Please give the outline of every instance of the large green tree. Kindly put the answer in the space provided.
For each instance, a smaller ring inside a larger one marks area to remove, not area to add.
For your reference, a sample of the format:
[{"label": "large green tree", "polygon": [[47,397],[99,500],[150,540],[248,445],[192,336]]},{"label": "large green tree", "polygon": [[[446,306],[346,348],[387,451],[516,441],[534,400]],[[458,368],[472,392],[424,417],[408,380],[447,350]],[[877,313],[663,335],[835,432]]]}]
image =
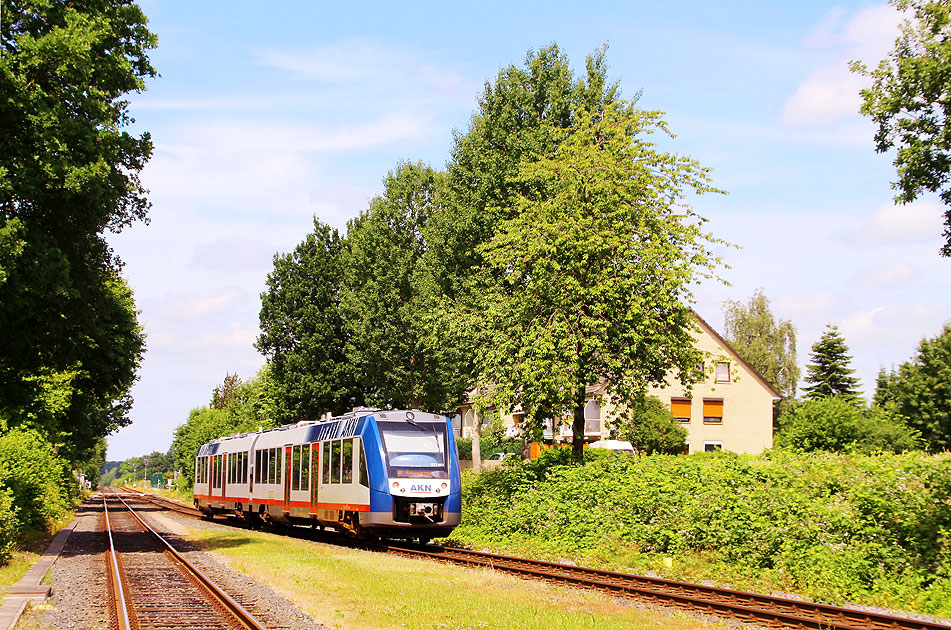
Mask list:
[{"label": "large green tree", "polygon": [[896,149],[894,163],[898,177],[892,186],[897,190],[896,201],[908,204],[924,192],[938,193],[945,206],[945,243],[939,252],[944,256],[951,256],[951,127],[948,123],[951,110],[951,92],[948,78],[951,73],[951,5],[945,0],[889,0],[899,10],[912,12],[901,28],[901,33],[888,57],[872,70],[858,62],[853,62],[852,69],[873,79],[873,85],[861,91],[863,101],[860,112],[870,117],[877,127],[875,135],[876,150],[883,153]]},{"label": "large green tree", "polygon": [[[445,193],[437,211],[430,217],[424,267],[434,287],[442,319],[438,328],[445,336],[444,343],[458,349],[461,357],[475,357],[481,326],[482,275],[486,269],[479,246],[490,240],[497,232],[501,221],[512,218],[517,211],[516,199],[519,194],[528,193],[527,184],[517,177],[521,163],[552,156],[565,135],[549,133],[551,126],[568,130],[575,122],[577,109],[595,110],[620,98],[617,84],[607,80],[606,47],[586,59],[584,72],[576,75],[567,57],[556,44],[528,51],[522,65],[512,64],[500,70],[494,80],[486,82],[466,132],[456,134],[446,172]],[[476,373],[470,369],[470,363],[464,360],[455,365],[458,372],[467,374],[472,385],[476,385]],[[480,426],[477,422],[475,436],[478,442]],[[478,470],[481,464],[477,457],[473,466]]]},{"label": "large green tree", "polygon": [[0,329],[8,332],[0,337],[0,415],[11,425],[35,425],[60,447],[60,453],[75,460],[93,452],[100,437],[128,422],[129,393],[144,346],[131,293],[119,274],[120,264],[104,240],[104,234],[146,218],[148,203],[138,177],[153,148],[147,133],[136,137],[124,130],[132,122],[124,95],[145,88],[145,80],[156,75],[146,54],[157,42],[138,6],[125,0],[103,0],[77,3],[54,0],[24,2],[4,0],[0,6],[0,260]]},{"label": "large green tree", "polygon": [[796,353],[796,329],[789,320],[777,320],[762,289],[757,289],[747,303],[729,299],[722,304],[725,318],[724,332],[727,340],[739,354],[748,362],[789,401],[796,395],[799,372]]},{"label": "large green tree", "polygon": [[837,396],[854,401],[859,395],[859,380],[853,376],[855,370],[850,367],[851,359],[848,348],[837,326],[829,324],[818,341],[813,344],[805,380],[808,385],[802,388],[806,398],[812,400],[825,397]]},{"label": "large green tree", "polygon": [[367,404],[384,407],[404,407],[446,411],[455,409],[470,383],[466,356],[461,353],[444,325],[447,317],[437,305],[435,286],[424,267],[423,259],[428,249],[429,219],[438,210],[444,177],[423,163],[402,163],[384,179],[384,193],[371,201],[368,209],[349,223],[343,257],[343,287],[341,291],[341,304],[348,335],[347,360],[356,368]]},{"label": "large green tree", "polygon": [[941,333],[932,338],[922,340],[914,357],[900,366],[898,370],[880,375],[875,400],[877,404],[897,414],[905,423],[921,432],[922,437],[930,451],[935,452],[951,450],[951,325],[946,325]]},{"label": "large green tree", "polygon": [[528,50],[522,66],[510,65],[500,70],[493,83],[487,80],[466,133],[456,133],[446,173],[446,191],[440,206],[430,219],[429,246],[426,261],[435,283],[450,302],[463,300],[475,290],[473,271],[482,267],[480,246],[494,236],[501,221],[513,217],[517,195],[528,192],[526,183],[516,177],[522,163],[552,156],[564,136],[550,133],[551,126],[566,129],[574,124],[576,111],[580,109],[595,110],[619,97],[618,86],[607,79],[606,48],[587,58],[584,76],[576,76],[565,53],[555,43],[537,50]]},{"label": "large green tree", "polygon": [[342,241],[337,231],[314,219],[314,230],[289,254],[275,255],[273,269],[267,278],[267,291],[261,294],[260,333],[255,347],[268,359],[277,407],[277,418],[284,422],[316,419],[326,412],[341,413],[362,402],[355,372],[345,353],[349,337],[345,327],[340,305],[340,294],[342,278]]},{"label": "large green tree", "polygon": [[497,233],[480,249],[490,273],[483,294],[484,327],[479,353],[482,381],[493,384],[485,394],[499,409],[520,406],[535,423],[547,416],[573,415],[573,453],[580,460],[583,445],[586,387],[605,380],[614,402],[631,406],[650,384],[663,385],[671,372],[688,384],[703,354],[694,348],[690,285],[701,277],[711,277],[720,262],[708,249],[717,240],[702,231],[703,220],[687,206],[685,196],[713,191],[706,170],[693,160],[656,150],[648,135],[667,131],[660,114],[636,109],[620,101],[593,111],[578,108],[572,128],[547,127],[545,131],[560,141],[553,156],[523,163],[518,176],[526,193],[518,196],[510,218],[503,220]]}]

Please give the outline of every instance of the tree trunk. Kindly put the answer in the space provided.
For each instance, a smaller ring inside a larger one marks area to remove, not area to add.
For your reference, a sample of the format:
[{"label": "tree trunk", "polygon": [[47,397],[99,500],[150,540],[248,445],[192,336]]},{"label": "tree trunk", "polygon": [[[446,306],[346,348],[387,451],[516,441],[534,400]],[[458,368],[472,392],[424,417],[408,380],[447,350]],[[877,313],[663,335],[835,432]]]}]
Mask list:
[{"label": "tree trunk", "polygon": [[584,409],[585,411],[584,389],[581,394],[580,400],[576,400],[573,412],[573,421],[572,426],[573,430],[572,447],[572,455],[574,460],[580,464],[583,460],[583,455],[585,427]]},{"label": "tree trunk", "polygon": [[473,427],[472,448],[473,470],[476,474],[482,472],[481,444],[481,434],[483,419],[480,411],[476,411],[474,415]]}]

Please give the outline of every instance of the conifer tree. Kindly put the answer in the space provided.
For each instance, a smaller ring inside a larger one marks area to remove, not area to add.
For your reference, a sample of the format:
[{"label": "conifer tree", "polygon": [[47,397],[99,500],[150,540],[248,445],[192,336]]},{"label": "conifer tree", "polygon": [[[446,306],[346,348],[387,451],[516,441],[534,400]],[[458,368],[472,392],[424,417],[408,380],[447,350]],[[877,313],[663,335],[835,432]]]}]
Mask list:
[{"label": "conifer tree", "polygon": [[829,324],[826,331],[813,346],[805,381],[810,384],[803,388],[806,398],[812,400],[832,396],[841,396],[852,401],[859,396],[859,380],[853,376],[854,371],[849,365],[852,359],[844,340],[836,326]]}]

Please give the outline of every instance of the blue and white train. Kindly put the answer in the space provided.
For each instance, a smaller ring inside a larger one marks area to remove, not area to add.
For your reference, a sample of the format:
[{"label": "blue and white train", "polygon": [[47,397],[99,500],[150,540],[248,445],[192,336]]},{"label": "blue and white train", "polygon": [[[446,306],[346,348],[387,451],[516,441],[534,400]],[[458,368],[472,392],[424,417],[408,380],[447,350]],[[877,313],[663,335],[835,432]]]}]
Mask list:
[{"label": "blue and white train", "polygon": [[270,430],[229,436],[210,441],[199,448],[195,463],[194,503],[205,514],[235,514],[250,520],[257,518],[287,523],[313,524],[361,535],[389,538],[416,538],[423,540],[447,535],[460,523],[461,507],[459,460],[450,418],[414,410],[383,410],[359,408],[350,413],[320,421],[306,421]]}]

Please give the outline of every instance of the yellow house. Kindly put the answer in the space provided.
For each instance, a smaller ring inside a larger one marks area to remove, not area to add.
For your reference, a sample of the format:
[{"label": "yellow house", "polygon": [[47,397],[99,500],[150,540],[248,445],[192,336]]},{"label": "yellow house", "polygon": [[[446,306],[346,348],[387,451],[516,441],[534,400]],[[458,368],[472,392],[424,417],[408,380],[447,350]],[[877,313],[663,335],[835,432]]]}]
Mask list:
[{"label": "yellow house", "polygon": [[[703,319],[694,312],[699,331],[696,335],[696,347],[707,354],[703,380],[695,383],[689,392],[675,381],[662,388],[651,388],[648,393],[658,398],[685,427],[688,435],[685,449],[691,453],[715,450],[726,450],[741,453],[758,453],[772,447],[772,404],[782,396]],[[585,409],[585,439],[591,441],[608,437],[614,408],[610,401],[603,398],[604,385],[588,387],[590,398]],[[467,400],[454,420],[461,436],[471,437],[478,411]],[[571,423],[570,418],[557,424],[552,420],[547,421],[544,436],[546,442],[571,441]],[[511,436],[519,435],[522,413],[502,414],[501,419]]]}]

